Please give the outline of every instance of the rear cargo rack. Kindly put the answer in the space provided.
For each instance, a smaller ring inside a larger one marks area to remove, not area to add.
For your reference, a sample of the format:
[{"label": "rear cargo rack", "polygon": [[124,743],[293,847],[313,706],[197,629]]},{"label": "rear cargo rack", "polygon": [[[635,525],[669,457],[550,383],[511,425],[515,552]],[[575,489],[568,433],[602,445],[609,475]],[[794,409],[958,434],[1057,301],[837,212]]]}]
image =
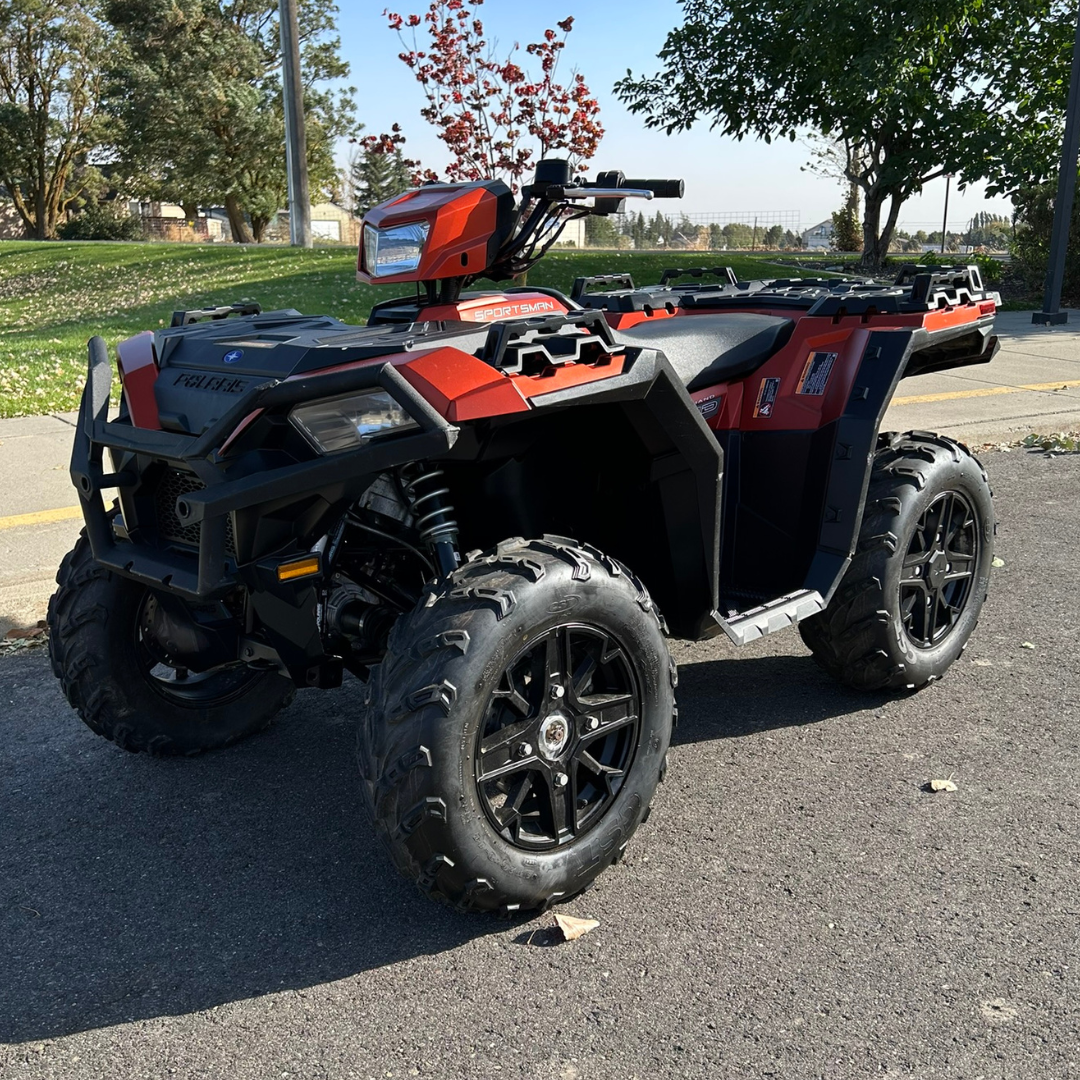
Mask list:
[{"label": "rear cargo rack", "polygon": [[206,320],[219,320],[227,318],[231,315],[245,316],[261,314],[261,306],[254,302],[242,303],[198,309],[174,311],[170,324],[172,328],[185,326]]},{"label": "rear cargo rack", "polygon": [[[792,309],[812,315],[837,318],[886,314],[913,314],[996,298],[996,294],[985,289],[978,266],[954,267],[923,266],[906,264],[894,281],[885,282],[867,278],[781,278],[738,282],[730,268],[679,268],[664,270],[659,284],[600,292],[583,291],[575,298],[586,308],[620,312],[688,309],[701,310]],[[721,281],[696,284],[671,284],[681,274],[692,277],[717,276]]]},{"label": "rear cargo rack", "polygon": [[578,277],[574,280],[570,297],[573,301],[578,301],[595,286],[609,286],[609,292],[612,287],[634,290],[635,286],[632,276],[628,274],[610,274]]},{"label": "rear cargo rack", "polygon": [[729,285],[738,285],[738,278],[733,269],[728,266],[708,268],[703,267],[681,268],[671,268],[663,270],[659,284],[662,287],[673,281],[683,277],[689,277],[700,279],[706,276],[716,277]]}]

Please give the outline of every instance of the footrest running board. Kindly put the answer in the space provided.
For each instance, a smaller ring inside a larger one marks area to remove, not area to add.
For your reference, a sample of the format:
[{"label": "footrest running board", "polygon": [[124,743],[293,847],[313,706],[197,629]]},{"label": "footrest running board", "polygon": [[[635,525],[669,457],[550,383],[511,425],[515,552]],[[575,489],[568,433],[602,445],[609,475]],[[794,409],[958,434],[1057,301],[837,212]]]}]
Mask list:
[{"label": "footrest running board", "polygon": [[814,590],[800,590],[722,620],[723,629],[734,644],[743,645],[758,638],[784,629],[822,611],[826,604],[820,593]]}]

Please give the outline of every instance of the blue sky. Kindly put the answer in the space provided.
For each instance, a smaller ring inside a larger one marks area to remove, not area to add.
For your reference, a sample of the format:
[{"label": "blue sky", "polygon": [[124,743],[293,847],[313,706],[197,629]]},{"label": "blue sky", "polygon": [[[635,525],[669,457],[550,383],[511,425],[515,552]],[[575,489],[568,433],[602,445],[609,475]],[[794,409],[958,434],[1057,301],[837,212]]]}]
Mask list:
[{"label": "blue sky", "polygon": [[[630,115],[614,96],[613,85],[629,68],[638,74],[655,72],[660,65],[656,57],[668,31],[681,22],[681,10],[675,0],[556,0],[554,4],[527,3],[522,0],[487,0],[479,10],[489,39],[496,39],[502,51],[539,38],[545,29],[571,13],[576,20],[559,68],[565,74],[576,65],[599,101],[606,133],[592,168],[620,168],[628,176],[683,177],[687,185],[683,201],[654,201],[650,207],[691,212],[798,211],[804,229],[829,216],[843,202],[839,182],[802,171],[811,153],[805,143],[740,142],[711,133],[706,125],[672,136],[645,129],[640,118]],[[424,102],[419,84],[397,55],[400,49],[396,35],[387,28],[383,0],[343,1],[339,17],[343,56],[351,64],[350,82],[357,87],[358,115],[369,133],[385,132],[396,121],[408,137],[407,151],[426,165],[440,170],[448,154],[418,113]],[[940,229],[943,208],[944,180],[930,183],[922,196],[908,201],[901,214],[902,227]],[[954,185],[950,197],[949,228],[960,229],[977,210],[1010,213],[1008,202],[986,200],[980,187],[959,194]],[[423,12],[428,5],[420,0],[393,1],[389,7],[403,15]]]}]

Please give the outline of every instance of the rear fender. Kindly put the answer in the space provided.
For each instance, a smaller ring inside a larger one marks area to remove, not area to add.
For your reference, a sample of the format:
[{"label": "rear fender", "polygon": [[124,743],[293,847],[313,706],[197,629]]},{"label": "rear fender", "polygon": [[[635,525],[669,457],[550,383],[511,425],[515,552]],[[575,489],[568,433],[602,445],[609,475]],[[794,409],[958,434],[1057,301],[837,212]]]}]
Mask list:
[{"label": "rear fender", "polygon": [[[790,422],[798,415],[779,407],[795,386],[784,386],[769,417],[733,416],[723,404],[711,419],[725,453],[726,472],[721,549],[721,592],[724,611],[740,610],[801,589],[820,595],[822,605],[832,597],[849,564],[861,525],[872,462],[883,417],[901,378],[918,371],[940,369],[974,353],[989,359],[997,347],[991,328],[966,325],[935,331],[913,328],[856,331],[862,355],[843,378],[843,396],[821,418],[820,426]],[[754,410],[767,372],[764,367],[745,381],[739,411]],[[785,382],[794,383],[790,368]],[[734,398],[733,388],[723,388]]]}]

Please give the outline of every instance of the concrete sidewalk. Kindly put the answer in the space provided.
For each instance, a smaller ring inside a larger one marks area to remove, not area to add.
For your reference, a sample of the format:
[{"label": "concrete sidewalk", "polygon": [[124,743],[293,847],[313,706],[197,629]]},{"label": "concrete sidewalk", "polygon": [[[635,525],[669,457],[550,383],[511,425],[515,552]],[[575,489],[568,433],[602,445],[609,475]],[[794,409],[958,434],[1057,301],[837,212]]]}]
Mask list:
[{"label": "concrete sidewalk", "polygon": [[[904,382],[885,419],[885,430],[935,430],[974,445],[1014,440],[1034,431],[1041,433],[1080,429],[1080,311],[1073,311],[1066,326],[1050,328],[1032,326],[1030,312],[1003,312],[997,319],[1002,348],[993,364],[914,378]],[[69,413],[0,421],[0,636],[12,626],[26,626],[43,617],[58,563],[74,543],[82,522],[67,471],[76,416]]]},{"label": "concrete sidewalk", "polygon": [[998,315],[996,324],[1002,348],[992,363],[903,380],[883,425],[885,430],[925,429],[946,434],[972,445],[1015,440],[1036,430],[1042,434],[1080,428],[1080,312],[1070,311],[1070,322],[1060,327],[1033,326],[1030,312],[1006,312]]}]

